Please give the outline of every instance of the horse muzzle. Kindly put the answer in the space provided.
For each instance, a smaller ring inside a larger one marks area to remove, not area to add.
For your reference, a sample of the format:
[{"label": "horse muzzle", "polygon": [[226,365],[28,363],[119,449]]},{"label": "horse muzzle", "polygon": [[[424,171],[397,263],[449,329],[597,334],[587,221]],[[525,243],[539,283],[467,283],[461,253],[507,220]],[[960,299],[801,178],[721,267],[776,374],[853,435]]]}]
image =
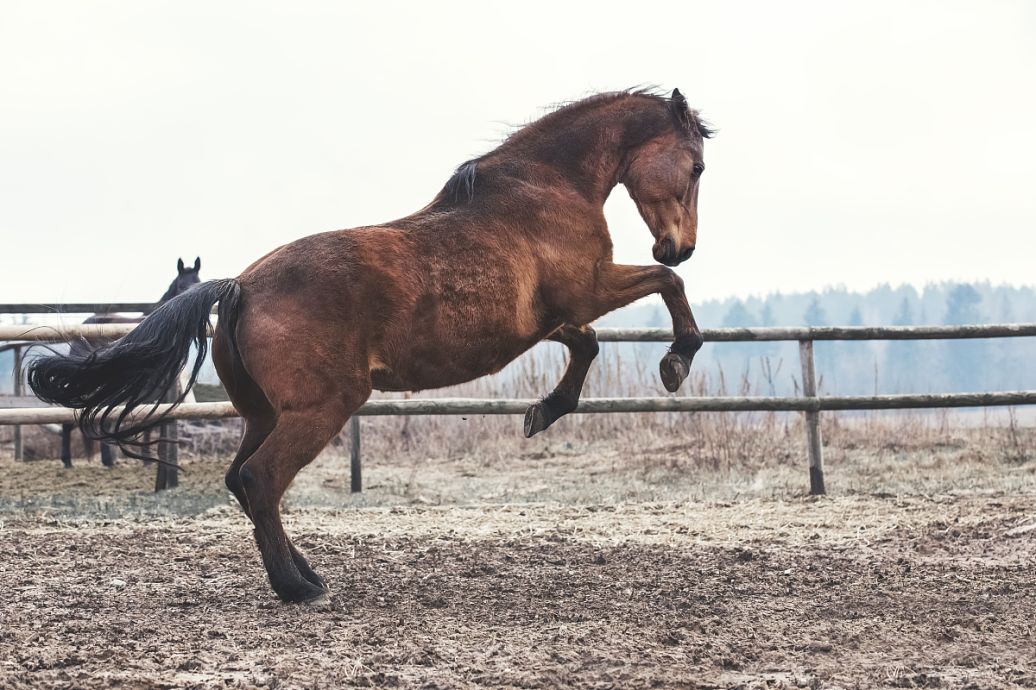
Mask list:
[{"label": "horse muzzle", "polygon": [[653,248],[653,256],[656,261],[666,266],[675,267],[690,258],[696,247],[691,246],[678,251],[674,242],[669,238],[663,238],[656,243]]}]

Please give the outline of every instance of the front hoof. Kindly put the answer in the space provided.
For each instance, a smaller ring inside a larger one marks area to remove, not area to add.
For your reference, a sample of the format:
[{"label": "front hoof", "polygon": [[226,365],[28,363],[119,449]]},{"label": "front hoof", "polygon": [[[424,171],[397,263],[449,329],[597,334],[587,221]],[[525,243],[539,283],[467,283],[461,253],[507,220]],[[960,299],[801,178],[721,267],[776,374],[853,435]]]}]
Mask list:
[{"label": "front hoof", "polygon": [[525,437],[529,438],[549,427],[555,420],[548,406],[543,402],[532,404],[528,409],[525,417],[524,426]]},{"label": "front hoof", "polygon": [[668,392],[676,392],[689,373],[690,367],[690,360],[679,354],[671,352],[664,356],[659,365],[660,376],[664,386]]}]

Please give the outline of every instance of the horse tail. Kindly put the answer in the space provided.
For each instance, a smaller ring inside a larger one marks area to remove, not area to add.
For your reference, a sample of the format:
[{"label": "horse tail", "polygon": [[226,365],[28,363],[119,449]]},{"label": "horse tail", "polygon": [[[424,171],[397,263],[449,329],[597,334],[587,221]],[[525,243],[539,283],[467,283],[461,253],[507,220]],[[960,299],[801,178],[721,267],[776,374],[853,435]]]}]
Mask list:
[{"label": "horse tail", "polygon": [[[28,385],[41,400],[78,410],[77,424],[87,437],[114,441],[130,456],[143,457],[125,449],[126,445],[141,446],[132,438],[161,424],[169,412],[156,412],[158,402],[174,387],[189,358],[193,345],[197,350],[188,384],[173,402],[173,407],[180,404],[196,381],[208,349],[209,314],[218,301],[221,324],[228,328],[235,353],[237,349],[234,334],[241,288],[235,279],[227,279],[200,283],[160,305],[126,336],[91,351],[74,349],[68,354],[52,354],[34,358],[27,367]],[[152,409],[140,417],[131,413],[145,405]]]}]

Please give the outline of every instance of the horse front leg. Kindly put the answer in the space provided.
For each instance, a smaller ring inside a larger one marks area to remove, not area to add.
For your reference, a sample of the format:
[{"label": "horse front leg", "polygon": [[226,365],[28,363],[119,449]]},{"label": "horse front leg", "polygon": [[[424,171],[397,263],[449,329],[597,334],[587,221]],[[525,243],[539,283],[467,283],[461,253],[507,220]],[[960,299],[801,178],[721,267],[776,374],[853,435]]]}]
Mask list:
[{"label": "horse front leg", "polygon": [[606,264],[601,266],[594,292],[594,305],[598,311],[595,318],[651,294],[660,294],[671,316],[675,338],[668,352],[659,363],[660,376],[667,391],[676,392],[689,373],[693,357],[701,347],[704,341],[686,298],[683,281],[675,272],[665,266],[638,266]]},{"label": "horse front leg", "polygon": [[588,326],[574,326],[566,324],[545,338],[563,344],[569,349],[569,359],[567,367],[561,380],[552,392],[540,401],[530,406],[527,411],[524,426],[525,437],[530,437],[545,429],[562,416],[575,410],[589,368],[599,351],[595,330]]}]

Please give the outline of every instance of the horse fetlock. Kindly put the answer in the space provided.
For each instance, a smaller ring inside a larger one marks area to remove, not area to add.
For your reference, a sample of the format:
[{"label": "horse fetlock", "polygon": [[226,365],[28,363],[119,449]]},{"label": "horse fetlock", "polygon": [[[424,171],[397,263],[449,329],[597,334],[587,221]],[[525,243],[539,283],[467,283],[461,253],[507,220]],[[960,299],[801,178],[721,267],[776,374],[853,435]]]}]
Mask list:
[{"label": "horse fetlock", "polygon": [[689,373],[691,363],[691,359],[677,352],[670,352],[663,357],[659,366],[660,376],[664,386],[668,392],[676,392]]},{"label": "horse fetlock", "polygon": [[691,360],[704,344],[704,339],[699,330],[693,330],[676,337],[671,347],[671,351],[682,355]]},{"label": "horse fetlock", "polygon": [[330,590],[323,577],[316,573],[305,558],[292,545],[291,549],[292,557],[296,567],[304,578],[311,583],[316,585],[329,592]]}]

